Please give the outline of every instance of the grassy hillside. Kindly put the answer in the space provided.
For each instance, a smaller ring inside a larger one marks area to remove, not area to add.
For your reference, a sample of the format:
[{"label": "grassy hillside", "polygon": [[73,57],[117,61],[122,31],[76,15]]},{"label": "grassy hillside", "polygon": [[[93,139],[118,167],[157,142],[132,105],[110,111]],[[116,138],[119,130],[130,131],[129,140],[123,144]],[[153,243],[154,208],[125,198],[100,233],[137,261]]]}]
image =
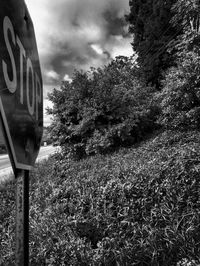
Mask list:
[{"label": "grassy hillside", "polygon": [[[197,130],[183,133],[179,132],[167,131],[153,136],[148,140],[144,141],[137,147],[122,149],[112,155],[92,157],[78,162],[66,160],[59,155],[44,162],[37,167],[31,177],[30,205],[30,257],[31,265],[114,265],[197,265],[200,261],[200,222],[200,155],[199,144],[200,134]],[[8,183],[1,188],[0,197],[0,252],[1,256],[0,265],[13,265],[14,225],[14,183]]]}]

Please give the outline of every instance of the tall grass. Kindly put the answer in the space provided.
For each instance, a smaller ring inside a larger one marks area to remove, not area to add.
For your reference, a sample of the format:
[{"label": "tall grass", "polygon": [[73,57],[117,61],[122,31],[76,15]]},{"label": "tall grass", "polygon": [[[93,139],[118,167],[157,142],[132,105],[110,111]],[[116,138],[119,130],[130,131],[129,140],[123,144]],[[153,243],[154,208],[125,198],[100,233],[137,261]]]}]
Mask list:
[{"label": "tall grass", "polygon": [[[199,141],[200,133],[196,131],[183,133],[170,131],[166,131],[143,142],[136,148],[123,149],[111,155],[103,156],[99,155],[79,161],[68,160],[59,155],[53,157],[39,165],[31,175],[30,206],[30,264],[34,266],[45,265],[154,265],[172,266],[177,265],[198,265],[200,261],[200,178],[200,160]],[[14,261],[13,254],[14,230],[14,196],[13,183],[9,183],[1,191],[1,225],[0,230],[1,258],[1,265],[13,265]]]}]

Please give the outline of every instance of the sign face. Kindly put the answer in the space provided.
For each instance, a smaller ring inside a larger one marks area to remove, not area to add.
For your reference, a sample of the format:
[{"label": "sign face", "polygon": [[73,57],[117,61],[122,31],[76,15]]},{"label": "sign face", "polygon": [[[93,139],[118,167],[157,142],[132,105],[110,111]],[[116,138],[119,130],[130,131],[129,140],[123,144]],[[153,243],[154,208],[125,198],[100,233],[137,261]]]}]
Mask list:
[{"label": "sign face", "polygon": [[30,170],[34,164],[39,151],[43,128],[43,100],[42,79],[40,66],[33,24],[26,6],[23,0],[1,0],[0,3],[0,119],[3,125],[3,131],[13,167],[19,169]]}]

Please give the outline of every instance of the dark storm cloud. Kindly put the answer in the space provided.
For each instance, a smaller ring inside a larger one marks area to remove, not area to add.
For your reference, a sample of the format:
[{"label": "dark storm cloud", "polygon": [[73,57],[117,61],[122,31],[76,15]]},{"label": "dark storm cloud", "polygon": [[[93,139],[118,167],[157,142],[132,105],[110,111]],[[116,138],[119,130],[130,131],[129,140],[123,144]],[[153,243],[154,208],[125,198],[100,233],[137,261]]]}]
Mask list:
[{"label": "dark storm cloud", "polygon": [[114,57],[119,50],[120,52],[120,46],[124,47],[125,42],[130,40],[127,30],[127,25],[123,16],[129,11],[128,0],[76,0],[60,0],[58,1],[48,1],[44,7],[48,8],[47,21],[48,25],[47,26],[45,35],[48,42],[44,44],[41,56],[46,71],[44,75],[45,81],[47,83],[54,83],[57,75],[52,75],[52,71],[59,74],[56,78],[61,79],[65,74],[71,75],[75,68],[87,70],[91,66],[96,67],[106,63],[110,57]]},{"label": "dark storm cloud", "polygon": [[[73,73],[74,69],[81,69],[88,70],[91,66],[96,67],[106,64],[112,58],[118,55],[128,55],[132,54],[132,49],[130,43],[132,40],[128,33],[128,27],[124,19],[124,14],[129,12],[129,0],[49,0],[25,0],[27,4],[34,23],[43,75],[44,87],[44,98],[47,97],[47,93],[52,91],[53,88],[59,88],[62,79],[69,80]],[[43,105],[49,107],[50,103],[46,98]],[[45,114],[44,119],[49,125],[49,117]]]}]

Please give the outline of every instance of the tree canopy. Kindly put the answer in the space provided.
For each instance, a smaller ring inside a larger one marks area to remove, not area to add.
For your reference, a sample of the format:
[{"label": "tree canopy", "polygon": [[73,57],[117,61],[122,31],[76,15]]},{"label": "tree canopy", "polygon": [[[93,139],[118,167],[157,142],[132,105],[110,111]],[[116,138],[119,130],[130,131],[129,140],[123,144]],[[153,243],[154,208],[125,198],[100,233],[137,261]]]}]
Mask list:
[{"label": "tree canopy", "polygon": [[133,49],[137,52],[138,56],[138,62],[146,77],[147,82],[149,82],[159,87],[159,82],[161,78],[162,72],[164,70],[171,66],[173,62],[173,55],[169,53],[167,49],[170,41],[175,37],[177,33],[180,29],[171,24],[171,20],[173,16],[172,11],[172,7],[175,2],[175,0],[162,1],[158,0],[150,0],[146,1],[140,0],[130,0],[130,13],[127,17],[127,19],[130,24],[130,32],[133,33]]},{"label": "tree canopy", "polygon": [[133,144],[150,132],[155,125],[156,115],[156,111],[151,102],[151,89],[146,87],[140,76],[139,68],[134,64],[132,59],[120,56],[106,66],[86,72],[78,71],[75,72],[71,83],[67,82],[63,82],[60,90],[55,90],[49,95],[49,99],[54,103],[54,108],[47,111],[54,116],[54,122],[52,126],[52,135],[54,139],[63,149],[66,153],[75,155],[80,158],[83,156],[98,153],[103,153],[114,150],[119,147]]},{"label": "tree canopy", "polygon": [[[138,142],[159,125],[164,128],[195,129],[200,129],[200,95],[199,91],[200,85],[200,67],[199,63],[200,53],[199,15],[200,3],[196,0],[174,0],[166,1],[150,0],[146,1],[138,0],[130,0],[131,12],[127,18],[130,23],[130,29],[134,34],[133,46],[138,55],[138,63],[131,57],[120,56],[105,66],[85,72],[81,71],[75,71],[71,83],[63,82],[60,90],[55,90],[49,95],[49,99],[54,103],[54,107],[47,111],[55,116],[52,126],[52,135],[55,141],[62,146],[66,154],[74,154],[80,158],[87,155],[107,152],[123,146],[128,146]],[[159,92],[155,92],[152,84],[159,88]]]}]

